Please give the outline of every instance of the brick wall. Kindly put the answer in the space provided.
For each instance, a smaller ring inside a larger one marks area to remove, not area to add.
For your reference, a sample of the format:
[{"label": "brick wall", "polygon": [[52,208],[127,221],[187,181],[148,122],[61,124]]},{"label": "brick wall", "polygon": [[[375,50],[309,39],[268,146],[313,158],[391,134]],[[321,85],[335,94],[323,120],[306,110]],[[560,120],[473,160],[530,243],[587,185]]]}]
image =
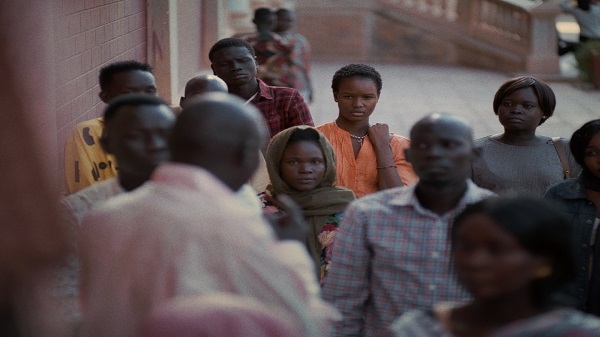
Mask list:
[{"label": "brick wall", "polygon": [[146,0],[56,0],[53,7],[55,48],[53,60],[55,71],[55,105],[58,151],[59,179],[62,187],[64,157],[63,146],[69,132],[78,123],[101,115],[105,104],[99,99],[98,75],[100,68],[109,63],[121,60],[134,59],[147,62],[146,39]]}]

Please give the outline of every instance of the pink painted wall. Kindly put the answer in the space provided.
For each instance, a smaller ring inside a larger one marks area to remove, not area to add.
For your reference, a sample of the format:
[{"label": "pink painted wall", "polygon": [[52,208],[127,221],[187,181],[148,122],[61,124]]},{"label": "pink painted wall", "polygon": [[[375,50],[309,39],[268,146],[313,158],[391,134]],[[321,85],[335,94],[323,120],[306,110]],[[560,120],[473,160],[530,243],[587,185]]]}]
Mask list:
[{"label": "pink painted wall", "polygon": [[53,4],[53,38],[54,42],[53,59],[49,61],[55,69],[55,104],[51,109],[56,115],[59,178],[60,186],[64,186],[62,173],[64,158],[63,145],[71,129],[78,123],[101,115],[105,104],[99,99],[98,73],[101,67],[115,61],[131,59],[146,62],[146,1],[142,0],[55,0]]}]

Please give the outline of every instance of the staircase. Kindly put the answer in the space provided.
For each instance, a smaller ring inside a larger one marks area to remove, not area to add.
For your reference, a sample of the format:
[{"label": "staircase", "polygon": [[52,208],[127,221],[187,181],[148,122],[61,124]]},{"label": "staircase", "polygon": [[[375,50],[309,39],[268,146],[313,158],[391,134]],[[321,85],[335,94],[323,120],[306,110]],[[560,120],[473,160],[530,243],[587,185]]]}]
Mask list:
[{"label": "staircase", "polygon": [[413,63],[453,64],[470,66],[515,74],[530,74],[547,79],[557,79],[562,76],[556,51],[557,36],[555,20],[561,11],[556,4],[548,2],[521,0],[506,1],[500,0],[374,0],[368,1],[305,0],[297,2],[298,28],[312,44],[314,59],[322,61]]}]

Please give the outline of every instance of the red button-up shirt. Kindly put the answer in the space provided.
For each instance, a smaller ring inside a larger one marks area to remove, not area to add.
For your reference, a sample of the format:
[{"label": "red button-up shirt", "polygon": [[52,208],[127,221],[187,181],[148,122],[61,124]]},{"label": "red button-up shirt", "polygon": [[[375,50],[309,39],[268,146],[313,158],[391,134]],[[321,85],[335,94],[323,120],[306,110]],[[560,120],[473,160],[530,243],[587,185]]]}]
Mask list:
[{"label": "red button-up shirt", "polygon": [[259,87],[259,92],[251,101],[262,113],[268,126],[271,138],[280,131],[293,126],[302,125],[315,126],[308,105],[304,99],[296,89],[281,87],[268,86],[258,78]]}]

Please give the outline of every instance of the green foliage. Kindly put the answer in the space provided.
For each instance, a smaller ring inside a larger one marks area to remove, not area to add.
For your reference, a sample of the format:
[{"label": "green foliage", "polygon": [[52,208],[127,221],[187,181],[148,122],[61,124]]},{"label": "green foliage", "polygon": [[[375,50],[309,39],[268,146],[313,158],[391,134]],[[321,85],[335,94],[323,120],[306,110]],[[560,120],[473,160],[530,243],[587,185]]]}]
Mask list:
[{"label": "green foliage", "polygon": [[592,63],[591,59],[593,54],[600,58],[600,41],[587,41],[580,44],[574,53],[582,79],[587,82],[592,82]]}]

